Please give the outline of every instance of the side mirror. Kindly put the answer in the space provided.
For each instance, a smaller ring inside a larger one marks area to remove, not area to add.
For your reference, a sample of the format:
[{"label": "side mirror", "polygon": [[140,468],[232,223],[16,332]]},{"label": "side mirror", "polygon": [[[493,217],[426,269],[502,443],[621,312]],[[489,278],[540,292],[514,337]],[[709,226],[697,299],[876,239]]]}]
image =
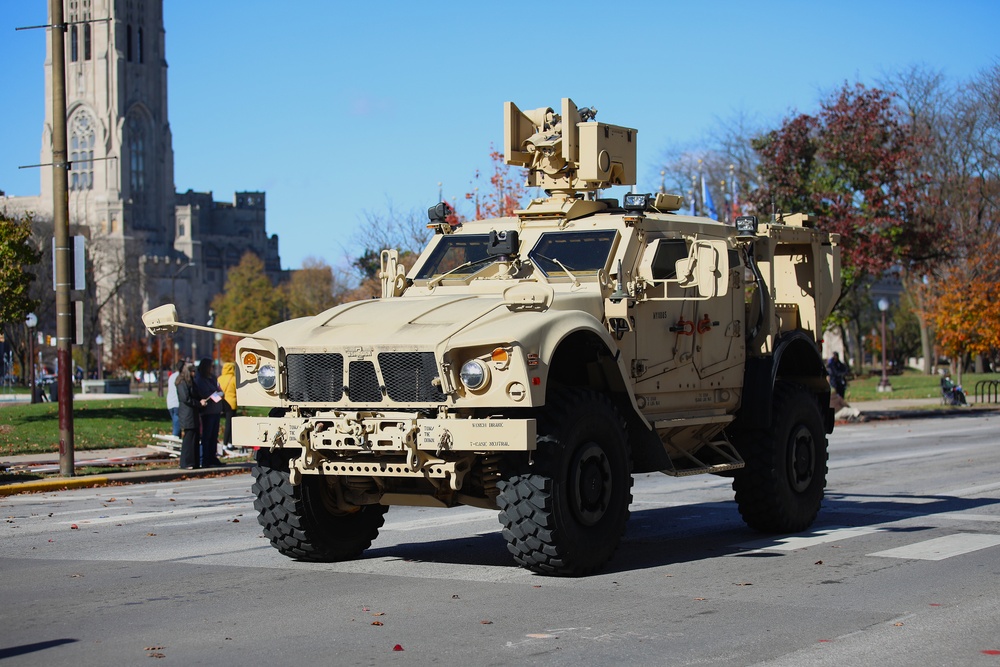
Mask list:
[{"label": "side mirror", "polygon": [[727,295],[729,283],[728,248],[723,240],[700,240],[693,243],[688,257],[678,260],[675,265],[678,283],[681,288],[697,287],[701,297],[708,298]]},{"label": "side mirror", "polygon": [[679,286],[683,288],[689,288],[697,285],[696,264],[697,260],[696,255],[692,254],[690,256],[677,260],[675,264],[675,273]]},{"label": "side mirror", "polygon": [[149,332],[154,335],[161,333],[174,333],[177,329],[177,312],[174,304],[165,304],[144,313],[142,317],[143,323]]}]

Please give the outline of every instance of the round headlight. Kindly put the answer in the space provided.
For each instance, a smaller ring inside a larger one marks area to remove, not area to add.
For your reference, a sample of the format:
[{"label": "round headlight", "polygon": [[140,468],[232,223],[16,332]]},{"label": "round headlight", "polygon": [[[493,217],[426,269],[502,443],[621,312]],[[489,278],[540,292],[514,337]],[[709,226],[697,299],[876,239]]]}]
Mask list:
[{"label": "round headlight", "polygon": [[276,381],[276,370],[274,366],[270,365],[265,365],[260,367],[257,376],[258,381],[262,388],[269,391],[274,388]]},{"label": "round headlight", "polygon": [[482,388],[487,382],[489,377],[487,366],[481,361],[476,358],[465,363],[462,367],[460,373],[460,379],[467,388],[474,391]]}]

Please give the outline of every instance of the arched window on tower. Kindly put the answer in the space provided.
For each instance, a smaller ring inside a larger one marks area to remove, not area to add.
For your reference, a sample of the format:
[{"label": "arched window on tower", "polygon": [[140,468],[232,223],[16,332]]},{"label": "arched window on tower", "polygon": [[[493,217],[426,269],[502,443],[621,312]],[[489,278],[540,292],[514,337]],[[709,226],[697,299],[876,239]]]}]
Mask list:
[{"label": "arched window on tower", "polygon": [[128,139],[130,186],[133,199],[145,190],[145,175],[146,141],[144,123],[134,114],[129,117],[127,126],[128,134]]},{"label": "arched window on tower", "polygon": [[93,188],[93,163],[95,140],[95,126],[90,114],[82,110],[74,114],[69,124],[70,150],[70,190],[89,190]]},{"label": "arched window on tower", "polygon": [[138,61],[141,65],[144,61],[144,46],[143,29],[140,25],[137,32],[138,39],[137,46]]},{"label": "arched window on tower", "polygon": [[74,24],[70,26],[70,62],[76,62],[79,60],[79,53],[78,26]]},{"label": "arched window on tower", "polygon": [[88,23],[83,25],[84,60],[92,60],[92,55],[91,30],[91,25]]},{"label": "arched window on tower", "polygon": [[130,23],[126,27],[126,57],[128,62],[132,62],[133,58],[133,40],[132,27]]}]

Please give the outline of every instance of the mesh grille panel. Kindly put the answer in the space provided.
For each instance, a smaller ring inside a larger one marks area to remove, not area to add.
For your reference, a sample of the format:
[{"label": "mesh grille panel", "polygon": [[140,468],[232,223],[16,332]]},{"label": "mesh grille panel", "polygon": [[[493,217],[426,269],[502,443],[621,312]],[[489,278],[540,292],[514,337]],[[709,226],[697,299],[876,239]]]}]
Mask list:
[{"label": "mesh grille panel", "polygon": [[293,354],[286,357],[288,385],[288,400],[295,402],[337,402],[343,398],[343,358],[341,354],[324,353],[320,354]]},{"label": "mesh grille panel", "polygon": [[433,352],[407,352],[405,353],[379,353],[378,359],[389,398],[394,401],[403,402],[444,401],[444,396],[440,388],[430,383],[438,374]]},{"label": "mesh grille panel", "polygon": [[370,361],[351,361],[349,365],[349,376],[348,380],[349,392],[348,398],[353,402],[382,402],[382,393],[376,375],[374,363]]},{"label": "mesh grille panel", "polygon": [[346,386],[344,380],[345,363],[343,355],[338,353],[315,353],[289,354],[286,358],[288,387],[287,398],[292,403],[336,403],[348,401],[352,403],[381,403],[386,400],[411,403],[437,403],[446,400],[440,387],[430,383],[439,375],[433,352],[382,352],[377,355],[377,362],[385,387],[380,386],[375,360],[350,360],[346,368],[348,376]]}]

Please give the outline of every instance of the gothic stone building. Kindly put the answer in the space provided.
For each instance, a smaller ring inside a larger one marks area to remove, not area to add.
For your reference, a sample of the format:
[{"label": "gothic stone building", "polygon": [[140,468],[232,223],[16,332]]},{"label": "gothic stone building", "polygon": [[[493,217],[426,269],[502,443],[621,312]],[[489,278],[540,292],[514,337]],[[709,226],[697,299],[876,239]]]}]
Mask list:
[{"label": "gothic stone building", "polygon": [[[167,107],[167,68],[162,0],[65,0],[67,132],[69,160],[69,212],[71,229],[86,236],[96,293],[94,301],[103,306],[88,335],[103,334],[106,349],[129,337],[144,336],[139,315],[146,309],[173,301],[182,320],[205,323],[212,298],[223,290],[228,272],[249,250],[262,259],[269,277],[276,283],[282,279],[277,235],[267,236],[264,192],[237,192],[232,203],[215,201],[211,192],[174,192],[172,140]],[[0,195],[0,208],[12,214],[32,212],[38,220],[52,220],[52,169],[41,168],[41,196],[19,197]],[[51,47],[47,43],[44,67],[46,98],[40,164],[52,163]],[[179,329],[176,340],[182,353],[209,355],[213,342],[210,334]]]}]

